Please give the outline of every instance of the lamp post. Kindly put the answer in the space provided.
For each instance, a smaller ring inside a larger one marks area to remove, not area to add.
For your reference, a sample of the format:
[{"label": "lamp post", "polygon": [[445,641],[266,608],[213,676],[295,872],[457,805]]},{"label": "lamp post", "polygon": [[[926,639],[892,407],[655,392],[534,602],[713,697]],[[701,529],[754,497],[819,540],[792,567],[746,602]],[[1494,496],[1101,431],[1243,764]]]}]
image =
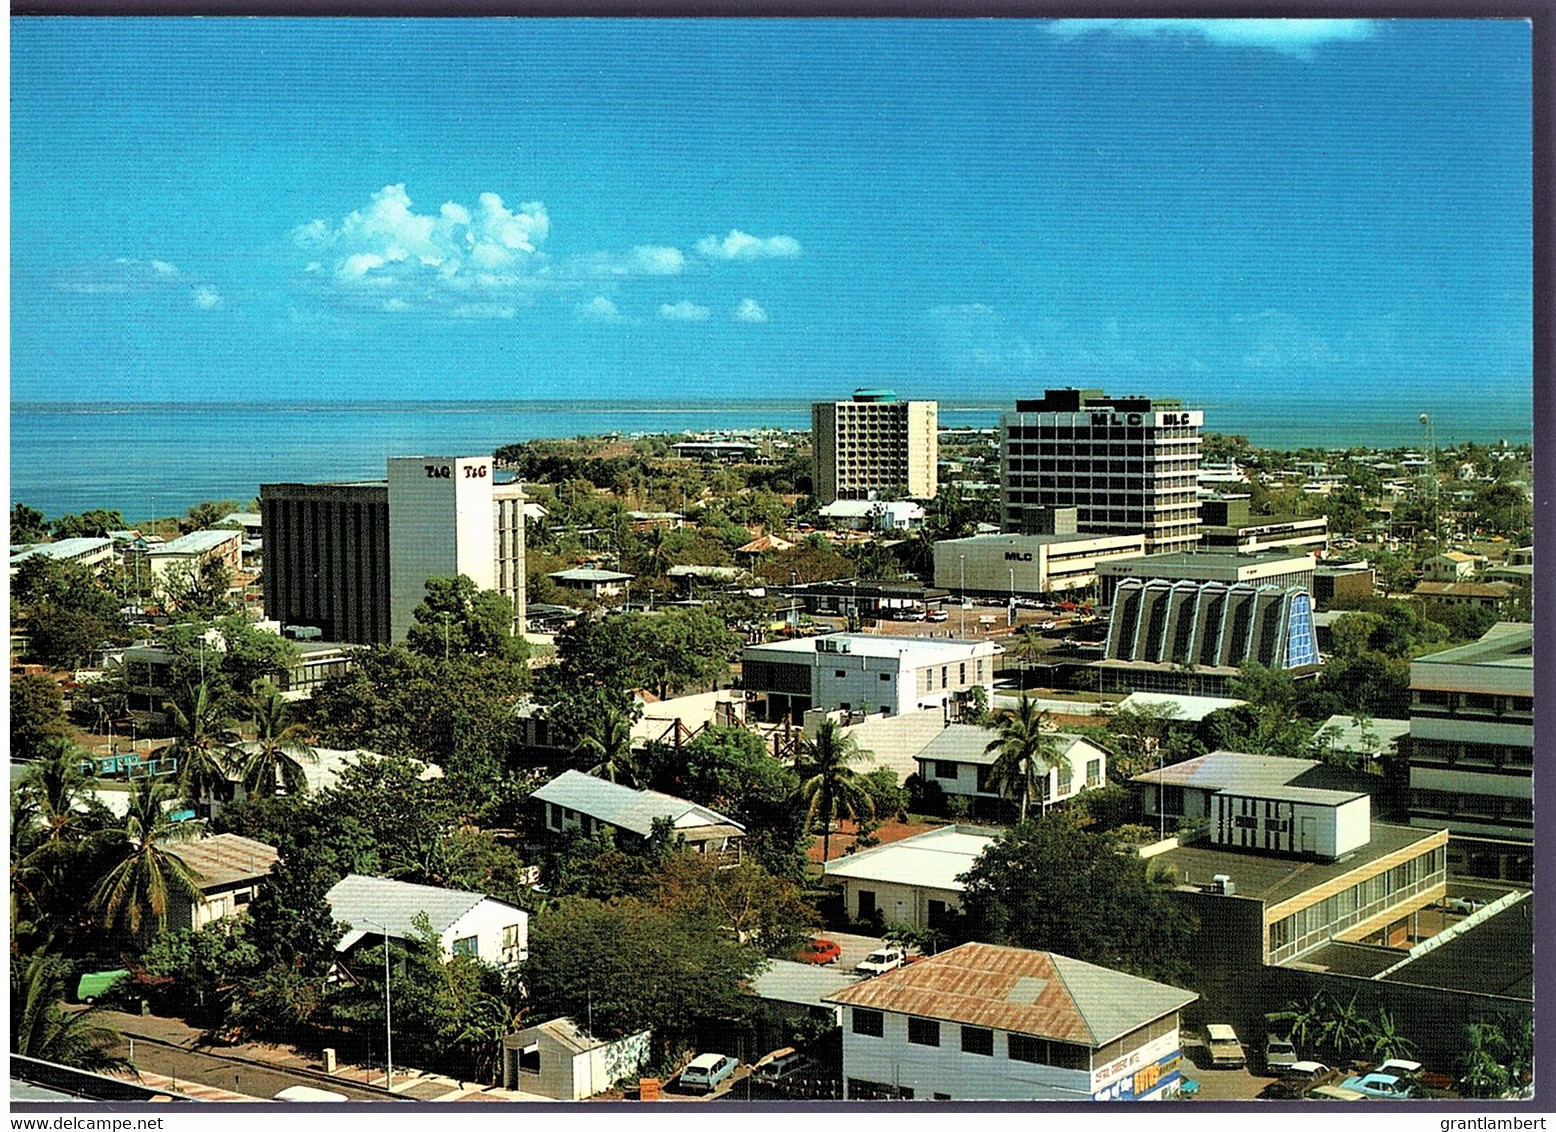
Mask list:
[{"label": "lamp post", "polygon": [[1016,606],[1014,576],[1014,569],[1012,566],[1009,571],[1010,577],[1010,594],[1007,621],[1008,625],[1014,625],[1016,618],[1015,614]]},{"label": "lamp post", "polygon": [[959,554],[960,578],[960,588],[959,592],[960,604],[960,634],[965,640],[966,636],[966,626],[965,622],[967,601],[965,593],[965,554]]},{"label": "lamp post", "polygon": [[363,920],[367,925],[381,929],[383,941],[385,974],[384,996],[385,1000],[386,1058],[386,1089],[392,1090],[392,1018],[391,1014],[389,933],[386,925],[370,920]]}]

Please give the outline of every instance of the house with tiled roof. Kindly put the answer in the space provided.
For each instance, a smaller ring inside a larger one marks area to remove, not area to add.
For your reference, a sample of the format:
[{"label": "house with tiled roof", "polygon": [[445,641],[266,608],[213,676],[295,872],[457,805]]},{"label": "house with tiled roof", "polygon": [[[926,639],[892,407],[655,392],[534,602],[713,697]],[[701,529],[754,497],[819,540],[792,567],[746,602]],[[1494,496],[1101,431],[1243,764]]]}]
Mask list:
[{"label": "house with tiled roof", "polygon": [[1030,1101],[1157,1100],[1177,1095],[1181,1084],[1180,1011],[1198,999],[1196,993],[1048,952],[970,943],[839,991],[825,1000],[843,1007],[843,1064],[846,1099],[1026,1100]]}]

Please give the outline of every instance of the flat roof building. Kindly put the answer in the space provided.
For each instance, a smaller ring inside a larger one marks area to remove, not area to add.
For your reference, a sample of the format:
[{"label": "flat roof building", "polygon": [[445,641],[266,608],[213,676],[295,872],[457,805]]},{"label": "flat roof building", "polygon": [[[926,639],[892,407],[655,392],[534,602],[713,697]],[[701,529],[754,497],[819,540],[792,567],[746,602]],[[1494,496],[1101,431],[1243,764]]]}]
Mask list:
[{"label": "flat roof building", "polygon": [[1101,605],[1110,606],[1114,603],[1114,593],[1121,581],[1128,578],[1207,582],[1261,584],[1282,587],[1298,586],[1311,593],[1316,562],[1313,554],[1276,551],[1252,555],[1237,555],[1194,553],[1155,553],[1136,558],[1110,560],[1099,564],[1097,569]]},{"label": "flat roof building", "polygon": [[841,890],[846,914],[853,920],[869,922],[878,917],[882,924],[906,924],[921,930],[942,928],[949,914],[960,910],[964,886],[960,879],[998,835],[999,830],[969,825],[952,825],[834,859],[824,864],[824,880]]},{"label": "flat roof building", "polygon": [[891,390],[857,390],[850,401],[812,403],[813,482],[815,499],[822,506],[840,500],[866,500],[898,493],[914,498],[934,498],[938,484],[938,403],[934,401],[899,401]]},{"label": "flat roof building", "polygon": [[1049,389],[1041,399],[1017,400],[1015,412],[1001,416],[1001,527],[1009,533],[1030,533],[1033,508],[1076,507],[1082,532],[1106,534],[1144,534],[1147,550],[1152,553],[1194,548],[1201,538],[1198,487],[1203,411],[1183,409],[1180,401],[1137,397],[1108,397],[1100,389]]},{"label": "flat roof building", "polygon": [[1277,550],[1289,552],[1304,551],[1322,554],[1329,545],[1328,516],[1268,515],[1250,515],[1250,497],[1242,494],[1211,495],[1201,501],[1202,539],[1200,549],[1207,552],[1249,554]]},{"label": "flat roof building", "polygon": [[992,641],[875,636],[870,634],[836,634],[750,646],[741,651],[745,691],[765,696],[764,719],[800,721],[809,710],[896,714],[926,709],[950,710],[950,705],[980,684],[992,696],[993,660],[1002,651]]},{"label": "flat roof building", "polygon": [[1144,557],[1146,540],[1143,534],[1103,535],[1071,533],[1046,534],[991,534],[936,542],[933,549],[935,585],[960,592],[965,584],[965,593],[987,596],[1061,594],[1089,590],[1097,584],[1099,562]]}]

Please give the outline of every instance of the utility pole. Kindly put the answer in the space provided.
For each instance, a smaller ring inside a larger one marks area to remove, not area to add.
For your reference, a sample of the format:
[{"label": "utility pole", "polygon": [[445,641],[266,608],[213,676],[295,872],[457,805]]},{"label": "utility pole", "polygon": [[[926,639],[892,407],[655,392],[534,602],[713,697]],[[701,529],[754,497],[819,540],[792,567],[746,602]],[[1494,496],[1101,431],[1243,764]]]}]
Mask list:
[{"label": "utility pole", "polygon": [[1426,454],[1427,464],[1425,472],[1426,481],[1423,485],[1430,511],[1433,538],[1439,552],[1441,548],[1438,513],[1438,503],[1439,485],[1436,464],[1436,449],[1434,424],[1429,414],[1421,413],[1418,420],[1425,427],[1427,452]]}]

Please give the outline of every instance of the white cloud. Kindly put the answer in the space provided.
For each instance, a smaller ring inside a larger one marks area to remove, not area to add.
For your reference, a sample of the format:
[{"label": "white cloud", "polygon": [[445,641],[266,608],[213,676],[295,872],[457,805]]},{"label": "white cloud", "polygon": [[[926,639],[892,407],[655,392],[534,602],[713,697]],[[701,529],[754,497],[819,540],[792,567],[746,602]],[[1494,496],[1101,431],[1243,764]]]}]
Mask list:
[{"label": "white cloud", "polygon": [[685,255],[677,248],[672,246],[638,245],[621,254],[601,250],[574,262],[575,270],[587,276],[599,278],[612,277],[667,276],[681,274],[685,265]]},{"label": "white cloud", "polygon": [[514,317],[515,309],[512,305],[497,303],[476,303],[462,305],[455,308],[452,313],[456,318],[473,320],[494,319],[510,319]]},{"label": "white cloud", "polygon": [[581,305],[576,309],[577,317],[582,320],[596,322],[612,322],[625,321],[615,303],[604,295],[598,295],[589,302]]},{"label": "white cloud", "polygon": [[164,276],[177,276],[179,272],[178,268],[172,264],[162,260],[152,259],[150,263],[151,268],[158,274]]},{"label": "white cloud", "polygon": [[687,300],[682,300],[675,304],[664,304],[659,307],[660,318],[675,321],[698,322],[705,321],[710,317],[710,309]]},{"label": "white cloud", "polygon": [[765,258],[791,258],[801,254],[802,248],[798,241],[786,235],[778,235],[766,238],[757,237],[733,228],[723,239],[711,234],[698,241],[696,248],[703,257],[722,260],[753,260]]},{"label": "white cloud", "polygon": [[764,308],[753,299],[748,297],[743,299],[733,312],[734,320],[750,323],[764,323],[768,321],[768,315]]},{"label": "white cloud", "polygon": [[192,290],[191,297],[193,304],[198,308],[204,310],[211,310],[220,309],[224,304],[223,296],[213,287],[207,286],[198,286]]},{"label": "white cloud", "polygon": [[1356,41],[1371,38],[1375,33],[1375,21],[1359,19],[1073,19],[1055,21],[1047,26],[1053,34],[1070,37],[1096,32],[1137,37],[1168,35],[1195,37],[1220,46],[1268,49],[1300,59],[1311,59],[1313,48],[1327,43]]},{"label": "white cloud", "polygon": [[[416,212],[403,184],[392,184],[373,194],[369,204],[348,214],[335,225],[319,218],[293,229],[293,240],[302,247],[328,254],[309,263],[307,272],[330,274],[337,283],[347,287],[392,285],[397,282],[417,282],[441,292],[499,291],[512,289],[530,278],[544,260],[540,248],[549,233],[549,219],[543,202],[526,202],[510,210],[497,193],[483,192],[472,209],[453,201],[445,202],[434,215]],[[461,305],[455,312],[469,318],[469,312],[508,311],[498,317],[511,317],[512,307],[478,303]]]}]

